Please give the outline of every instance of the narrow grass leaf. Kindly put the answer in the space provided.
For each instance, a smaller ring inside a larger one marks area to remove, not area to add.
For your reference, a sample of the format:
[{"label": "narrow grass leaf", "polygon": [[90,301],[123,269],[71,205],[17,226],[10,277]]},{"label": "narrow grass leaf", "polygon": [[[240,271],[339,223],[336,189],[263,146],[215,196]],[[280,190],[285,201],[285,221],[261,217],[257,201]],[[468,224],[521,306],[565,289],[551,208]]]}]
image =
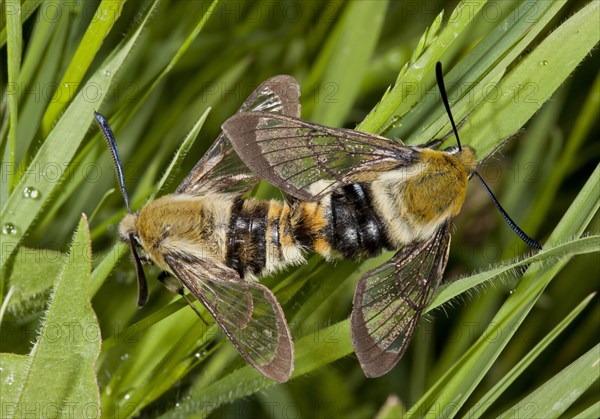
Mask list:
[{"label": "narrow grass leaf", "polygon": [[508,418],[530,416],[533,412],[537,417],[552,418],[558,418],[595,382],[600,378],[600,343],[535,390],[501,415],[500,418]]},{"label": "narrow grass leaf", "polygon": [[597,23],[600,19],[600,3],[594,1],[588,4],[556,29],[526,57],[491,91],[486,101],[488,105],[479,107],[470,115],[462,130],[462,134],[483,150],[491,149],[498,139],[507,138],[523,126],[567,78],[575,68],[590,52],[600,39]]},{"label": "narrow grass leaf", "polygon": [[310,120],[315,122],[333,126],[338,126],[342,124],[353,105],[359,91],[360,86],[374,51],[380,33],[388,3],[387,1],[377,1],[375,2],[353,2],[346,4],[344,11],[321,53],[306,84],[310,86],[317,83],[318,87],[314,98],[315,105]]},{"label": "narrow grass leaf", "polygon": [[[435,409],[442,406],[444,410],[444,415],[455,416],[473,390],[482,379],[541,295],[547,285],[565,265],[569,258],[564,258],[550,266],[535,264],[530,267],[514,291],[497,313],[481,336],[468,350],[429,390],[407,413],[407,417],[412,417],[433,414]],[[598,209],[597,188],[600,178],[600,168],[597,168],[573,202],[548,240],[545,245],[551,245],[558,242],[558,237],[581,235]],[[493,340],[487,337],[494,336]]]},{"label": "narrow grass leaf", "polygon": [[358,126],[358,130],[375,133],[384,131],[396,121],[397,117],[405,114],[422,98],[420,90],[410,88],[416,86],[421,86],[421,81],[425,75],[433,74],[434,65],[454,41],[468,28],[474,17],[485,5],[486,1],[471,2],[467,1],[461,1],[450,17],[447,24],[438,36],[421,56],[409,66],[403,77],[399,78],[392,89],[385,95],[377,105]]},{"label": "narrow grass leaf", "polygon": [[102,44],[104,39],[120,16],[126,1],[116,2],[112,0],[102,0],[97,9],[86,31],[61,80],[54,95],[56,99],[51,102],[47,108],[42,121],[42,132],[45,136],[50,131],[54,122],[72,99],[72,93],[78,90],[83,79]]},{"label": "narrow grass leaf", "polygon": [[484,283],[500,276],[508,274],[520,267],[529,265],[538,262],[544,264],[550,264],[564,257],[600,252],[600,235],[592,236],[574,239],[553,246],[549,246],[543,251],[525,258],[519,258],[504,262],[498,265],[484,271],[461,279],[453,282],[440,290],[436,295],[427,309],[428,312],[438,307],[459,295]]},{"label": "narrow grass leaf", "polygon": [[556,326],[524,357],[506,374],[481,398],[476,403],[465,415],[466,418],[477,418],[482,417],[488,409],[519,376],[536,360],[543,350],[545,350],[575,319],[589,304],[596,294],[593,294],[589,296],[576,307]]},{"label": "narrow grass leaf", "polygon": [[[212,384],[204,387],[192,387],[188,396],[183,400],[172,410],[165,413],[163,417],[185,417],[196,416],[205,417],[212,411],[221,405],[252,394],[277,384],[258,373],[253,367],[246,365]],[[298,377],[315,370],[352,353],[352,346],[350,336],[349,319],[316,331],[312,334],[303,337],[295,342],[296,366],[292,378]]]},{"label": "narrow grass leaf", "polygon": [[[21,5],[19,0],[7,0],[4,9],[6,19],[7,41],[7,59],[8,81],[9,86],[18,86],[22,55]],[[18,112],[18,95],[13,93],[8,95],[9,124],[8,139],[8,193],[11,193],[14,187],[15,171],[14,173],[15,159],[15,153],[17,138]],[[0,150],[0,154],[5,151]],[[0,285],[0,292],[2,288]]]}]

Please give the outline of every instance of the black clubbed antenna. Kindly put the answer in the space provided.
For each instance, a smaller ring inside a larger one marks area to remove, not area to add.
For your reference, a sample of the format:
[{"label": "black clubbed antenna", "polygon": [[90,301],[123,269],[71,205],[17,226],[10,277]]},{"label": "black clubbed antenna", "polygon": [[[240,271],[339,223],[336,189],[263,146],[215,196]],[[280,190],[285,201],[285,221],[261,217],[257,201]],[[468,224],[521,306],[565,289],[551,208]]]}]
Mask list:
[{"label": "black clubbed antenna", "polygon": [[[99,112],[94,112],[95,119],[101,130],[108,144],[113,159],[119,185],[121,192],[123,196],[128,213],[132,213],[129,202],[128,195],[125,188],[123,172],[117,146],[113,132],[107,120]],[[129,234],[128,239],[134,264],[136,269],[136,273],[138,288],[138,307],[142,307],[147,302],[148,294],[147,282],[139,256],[136,249],[133,234]]]},{"label": "black clubbed antenna", "polygon": [[[500,212],[507,223],[520,239],[524,241],[528,245],[536,249],[542,250],[541,244],[527,235],[511,218],[501,205],[494,195],[491,190],[477,171],[473,171],[473,173],[480,181],[488,193],[496,207]],[[450,108],[446,92],[442,74],[442,66],[441,62],[436,62],[436,77],[441,96],[452,126],[458,145],[459,150],[463,150],[462,149],[458,133]]]}]

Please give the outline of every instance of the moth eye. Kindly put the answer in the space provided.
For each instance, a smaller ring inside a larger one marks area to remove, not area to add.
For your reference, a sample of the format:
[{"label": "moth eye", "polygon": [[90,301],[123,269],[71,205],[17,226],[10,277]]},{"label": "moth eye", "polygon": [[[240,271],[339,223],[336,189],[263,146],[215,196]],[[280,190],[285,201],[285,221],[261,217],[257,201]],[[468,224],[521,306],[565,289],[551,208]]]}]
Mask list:
[{"label": "moth eye", "polygon": [[451,146],[449,147],[448,147],[443,151],[449,154],[457,154],[460,150],[458,146]]}]

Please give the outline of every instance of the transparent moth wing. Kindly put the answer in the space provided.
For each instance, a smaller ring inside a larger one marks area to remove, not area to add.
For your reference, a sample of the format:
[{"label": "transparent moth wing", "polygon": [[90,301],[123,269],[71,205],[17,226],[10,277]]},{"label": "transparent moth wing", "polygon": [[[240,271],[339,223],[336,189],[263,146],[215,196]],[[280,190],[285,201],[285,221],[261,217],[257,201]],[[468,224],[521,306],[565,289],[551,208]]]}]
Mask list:
[{"label": "transparent moth wing", "polygon": [[369,377],[377,377],[383,375],[393,368],[407,349],[423,311],[430,302],[441,280],[447,262],[450,239],[448,223],[444,223],[432,237],[424,241],[407,244],[387,262],[363,275],[359,281],[355,292],[353,309],[351,317],[351,335],[354,348],[364,373]]},{"label": "transparent moth wing", "polygon": [[290,332],[281,307],[272,292],[266,287],[260,284],[241,280],[235,271],[225,266],[219,266],[202,260],[182,261],[178,256],[168,255],[165,260],[173,272],[181,282],[206,308],[245,360],[266,377],[279,382],[284,382],[288,380],[293,370],[294,360],[293,344]]},{"label": "transparent moth wing", "polygon": [[[214,143],[179,186],[175,193],[183,193],[197,195],[204,195],[218,193],[239,193],[240,195],[253,188],[259,179],[244,163],[235,152],[228,137],[222,132]],[[300,115],[300,87],[293,77],[285,75],[279,75],[269,79],[259,86],[246,100],[238,110],[238,114],[253,111],[258,111],[292,116],[296,117]]]},{"label": "transparent moth wing", "polygon": [[260,112],[247,112],[234,115],[223,124],[223,131],[230,140],[239,156],[252,171],[295,198],[312,201],[317,200],[336,189],[349,184],[373,181],[380,173],[415,164],[419,157],[419,151],[402,145],[386,138],[349,129],[331,128],[285,115]]}]

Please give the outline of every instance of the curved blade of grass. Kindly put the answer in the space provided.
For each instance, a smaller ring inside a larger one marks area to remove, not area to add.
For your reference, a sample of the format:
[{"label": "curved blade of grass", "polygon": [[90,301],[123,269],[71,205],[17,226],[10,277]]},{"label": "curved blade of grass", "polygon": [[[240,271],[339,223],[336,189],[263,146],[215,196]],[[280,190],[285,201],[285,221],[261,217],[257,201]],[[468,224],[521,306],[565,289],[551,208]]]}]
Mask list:
[{"label": "curved blade of grass", "polygon": [[52,407],[57,414],[68,412],[75,417],[96,416],[100,414],[99,390],[95,374],[95,363],[100,351],[101,334],[98,322],[90,302],[91,245],[87,220],[84,214],[74,237],[69,256],[62,273],[55,286],[38,339],[30,354],[30,365],[19,394],[15,417],[25,416],[36,406]]},{"label": "curved blade of grass", "polygon": [[305,84],[309,86],[318,85],[314,98],[315,106],[311,113],[311,121],[333,126],[341,125],[352,107],[359,92],[360,85],[372,57],[382,26],[388,4],[387,0],[374,2],[353,2],[346,4],[342,15],[313,67],[312,71]]},{"label": "curved blade of grass", "polygon": [[507,274],[523,266],[527,266],[533,263],[537,263],[548,264],[565,257],[600,252],[600,235],[586,237],[573,239],[553,246],[546,247],[544,251],[525,258],[519,258],[511,261],[507,261],[484,271],[455,281],[441,289],[436,295],[431,303],[426,310],[426,313],[440,306],[455,297],[499,276]]},{"label": "curved blade of grass", "polygon": [[478,400],[473,408],[466,413],[465,418],[480,418],[486,411],[502,394],[537,358],[543,350],[547,348],[583,310],[595,296],[595,292],[584,300],[576,307],[549,333],[523,358],[488,391],[482,398]]},{"label": "curved blade of grass", "polygon": [[469,116],[461,133],[482,151],[490,150],[497,144],[497,140],[507,138],[521,128],[550,97],[567,78],[575,68],[591,51],[600,39],[597,23],[600,19],[599,2],[591,2],[553,32],[509,73],[496,87],[486,100],[489,105],[479,107]]},{"label": "curved blade of grass", "polygon": [[600,417],[600,401],[598,401],[586,409],[575,416],[573,416],[573,419],[587,419]]},{"label": "curved blade of grass", "polygon": [[[454,416],[464,403],[473,390],[485,375],[532,308],[548,284],[565,265],[569,258],[563,258],[553,266],[545,267],[535,264],[530,267],[514,291],[497,313],[481,336],[468,350],[429,390],[407,413],[407,417],[423,416],[432,408],[443,406],[445,415]],[[546,243],[547,246],[557,243],[561,237],[581,235],[600,206],[597,196],[597,190],[600,180],[600,168],[597,168],[568,210]],[[498,337],[491,342],[489,336]]]},{"label": "curved blade of grass", "polygon": [[[88,129],[92,122],[94,111],[109,92],[109,88],[115,75],[130,52],[156,6],[155,2],[136,30],[116,53],[110,57],[107,61],[90,79],[87,84],[98,91],[97,101],[91,101],[85,92],[80,92],[69,106],[39,150],[24,174],[14,192],[10,196],[0,212],[0,225],[11,223],[14,227],[13,234],[3,236],[3,247],[1,257],[2,270],[16,249],[24,235],[32,225],[55,190],[67,177],[60,172],[66,169],[86,135]],[[27,187],[36,189],[38,193],[38,199],[30,199],[21,192]],[[60,175],[60,180],[56,181],[56,175]]]},{"label": "curved blade of grass", "polygon": [[116,2],[112,0],[102,0],[97,9],[87,29],[60,82],[54,95],[58,99],[51,102],[47,108],[42,121],[42,134],[45,135],[50,131],[54,122],[72,99],[72,93],[76,91],[84,77],[102,44],[104,39],[120,16],[126,1]]},{"label": "curved blade of grass", "polygon": [[[20,7],[21,8],[20,19],[20,23],[24,22],[35,12],[36,12],[41,3],[43,3],[43,0],[25,0]],[[7,27],[2,27],[0,34],[0,48],[3,47],[7,40]]]},{"label": "curved blade of grass", "polygon": [[600,378],[600,344],[598,344],[585,354],[557,374],[500,416],[500,418],[507,418],[529,416],[533,413],[536,417],[553,418],[560,417],[590,386]]}]

